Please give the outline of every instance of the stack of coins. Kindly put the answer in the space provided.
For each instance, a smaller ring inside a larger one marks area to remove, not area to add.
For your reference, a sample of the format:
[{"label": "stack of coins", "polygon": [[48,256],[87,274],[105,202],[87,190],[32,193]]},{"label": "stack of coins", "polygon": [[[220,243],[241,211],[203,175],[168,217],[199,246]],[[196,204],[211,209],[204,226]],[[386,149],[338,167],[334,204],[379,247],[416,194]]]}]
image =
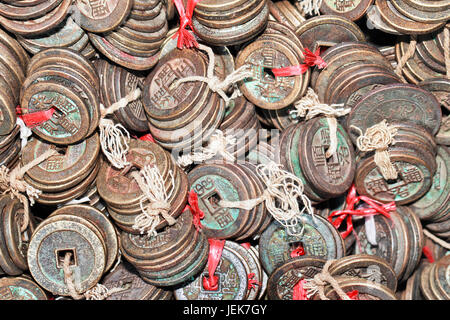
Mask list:
[{"label": "stack of coins", "polygon": [[[97,59],[94,64],[99,75],[100,79],[100,97],[104,106],[110,106],[137,89],[138,88],[142,89],[144,77],[140,75],[136,75],[121,67],[110,64],[107,60]],[[113,117],[116,122],[120,123],[126,128],[136,132],[147,132],[148,130],[147,120],[141,99],[138,99],[117,110],[113,113]]]},{"label": "stack of coins", "polygon": [[0,25],[12,33],[27,36],[40,35],[45,33],[54,28],[57,28],[60,23],[62,23],[68,14],[73,0],[49,0],[47,1],[2,1],[0,4]]},{"label": "stack of coins", "polygon": [[430,91],[434,95],[441,105],[441,108],[443,116],[441,121],[441,125],[439,130],[435,137],[436,142],[441,145],[450,146],[450,119],[449,115],[450,111],[450,79],[441,77],[437,78],[430,78],[417,84],[418,86],[426,90]]},{"label": "stack of coins", "polygon": [[270,15],[269,16],[269,21],[276,21],[289,27],[293,30],[297,29],[305,19],[300,10],[299,10],[290,2],[285,0],[273,2],[269,0],[268,2]]},{"label": "stack of coins", "polygon": [[157,235],[153,237],[149,237],[146,235],[134,235],[122,231],[120,239],[122,253],[126,260],[133,264],[142,279],[146,282],[153,285],[162,287],[173,286],[180,284],[197,275],[204,267],[208,259],[209,246],[208,241],[203,232],[197,230],[193,223],[193,216],[190,210],[185,210],[180,216],[175,224],[167,227]]},{"label": "stack of coins", "polygon": [[52,294],[64,296],[70,295],[63,270],[65,257],[71,255],[68,267],[74,276],[74,284],[77,291],[83,293],[90,289],[98,283],[104,273],[112,267],[117,257],[118,251],[118,241],[114,225],[101,212],[87,205],[70,205],[59,208],[55,211],[38,226],[32,236],[29,245],[27,259],[31,274],[37,283]]},{"label": "stack of coins", "polygon": [[10,169],[14,167],[19,162],[21,147],[20,132],[20,128],[17,124],[10,133],[6,135],[0,135],[0,166],[5,166]]},{"label": "stack of coins", "polygon": [[262,35],[246,46],[239,52],[236,58],[236,68],[246,65],[250,66],[253,74],[251,78],[244,79],[240,84],[239,87],[244,96],[255,105],[264,109],[275,110],[284,108],[295,102],[305,94],[307,89],[310,74],[309,70],[305,73],[300,75],[285,77],[275,77],[270,69],[297,66],[303,63],[304,56],[303,51],[303,45],[289,28],[277,22],[270,21]]},{"label": "stack of coins", "polygon": [[254,105],[248,101],[245,97],[241,96],[230,103],[226,111],[224,119],[219,128],[226,135],[231,135],[236,138],[236,144],[232,146],[228,146],[226,150],[232,154],[237,158],[241,158],[252,149],[255,147],[258,142],[259,134],[261,127],[257,117]]},{"label": "stack of coins", "polygon": [[321,13],[329,15],[337,15],[348,19],[354,21],[361,19],[365,14],[368,9],[372,6],[374,0],[345,1],[329,1],[326,0],[321,2],[320,11]]},{"label": "stack of coins", "polygon": [[[12,154],[19,154],[10,149],[7,154],[4,152],[17,135],[16,129],[16,107],[18,103],[21,86],[25,78],[26,69],[29,62],[29,58],[25,51],[16,40],[0,29],[0,48],[2,51],[0,58],[0,109],[1,116],[0,121],[0,137],[2,148],[1,157],[4,158]],[[3,159],[3,164],[9,163],[8,162]]]},{"label": "stack of coins", "polygon": [[47,296],[44,290],[41,288],[33,281],[27,277],[7,277],[0,279],[0,284],[1,300],[48,300]]},{"label": "stack of coins", "polygon": [[[190,147],[203,145],[220,125],[225,113],[225,101],[209,89],[205,83],[193,81],[181,83],[177,87],[174,81],[191,76],[199,76],[206,77],[208,61],[206,56],[198,50],[187,49],[181,50],[173,50],[163,57],[144,81],[143,100],[144,108],[148,118],[150,131],[155,140],[163,147],[170,150],[188,149],[186,153],[190,153]],[[222,75],[227,73],[222,70]]]},{"label": "stack of coins", "polygon": [[90,136],[98,126],[100,119],[99,77],[92,63],[79,53],[65,48],[52,48],[40,52],[32,58],[28,67],[27,77],[22,87],[20,99],[23,114],[31,114],[36,112],[53,111],[52,116],[47,120],[32,127],[32,131],[40,138],[51,143],[62,145],[67,145],[79,142]]},{"label": "stack of coins", "polygon": [[400,79],[393,69],[391,64],[380,52],[375,46],[361,42],[346,42],[334,46],[325,51],[322,57],[327,64],[326,68],[322,70],[315,69],[312,74],[311,81],[311,86],[317,94],[320,101],[329,104],[337,104],[344,103],[346,108],[352,108],[365,94],[373,89],[383,85],[399,83]]},{"label": "stack of coins", "polygon": [[229,1],[205,0],[196,4],[192,20],[193,28],[198,37],[203,40],[208,44],[221,46],[236,45],[244,43],[253,39],[264,30],[267,24],[269,13],[269,8],[266,0],[259,1],[257,0],[239,0]]},{"label": "stack of coins", "polygon": [[[330,266],[328,270],[330,274],[339,284],[345,292],[349,292],[354,290],[358,290],[358,300],[396,300],[394,293],[397,287],[397,279],[393,270],[383,259],[377,257],[366,255],[353,255],[335,260]],[[305,257],[297,257],[279,266],[271,275],[268,282],[268,291],[269,299],[274,300],[292,300],[294,287],[300,281],[304,279],[311,279],[317,274],[321,272],[326,260],[321,259],[314,257]],[[327,285],[324,289],[327,297],[332,300],[338,300],[339,298],[333,290],[331,286]],[[315,300],[319,299],[318,294],[314,294],[310,299]]]},{"label": "stack of coins", "polygon": [[425,265],[418,275],[419,279],[419,285],[420,291],[424,300],[450,300],[450,295],[448,287],[448,273],[450,262],[450,256],[446,255],[437,261],[433,263]]},{"label": "stack of coins", "polygon": [[330,15],[326,15],[316,16],[305,21],[297,28],[295,32],[304,47],[309,49],[314,52],[320,47],[327,48],[343,42],[356,42],[360,41],[363,42],[366,40],[364,34],[356,24],[350,20],[342,16]]},{"label": "stack of coins", "polygon": [[424,240],[422,226],[418,218],[408,207],[402,206],[398,206],[395,211],[390,211],[390,218],[380,215],[374,216],[376,243],[373,243],[373,239],[369,240],[368,232],[375,232],[367,229],[367,224],[360,224],[355,228],[361,245],[355,245],[353,253],[356,254],[363,253],[378,256],[387,261],[393,269],[399,282],[403,282],[410,277],[419,262],[422,251]]},{"label": "stack of coins", "polygon": [[[145,198],[145,194],[140,188],[137,182],[130,174],[134,171],[138,171],[147,166],[155,166],[158,170],[163,180],[166,191],[170,196],[168,200],[170,207],[169,215],[176,218],[180,215],[186,204],[188,189],[188,180],[185,172],[176,166],[172,156],[157,144],[147,141],[133,139],[129,141],[129,149],[126,158],[129,165],[121,170],[114,167],[106,161],[102,163],[97,178],[97,190],[99,195],[105,202],[107,206],[107,210],[111,217],[119,228],[127,232],[135,234],[139,234],[139,230],[133,228],[136,219],[142,212],[142,208],[149,204],[149,200],[141,201]],[[161,222],[156,226],[155,230],[157,231],[168,225],[166,219],[161,219]]]},{"label": "stack of coins", "polygon": [[450,172],[450,152],[445,146],[439,146],[437,150],[436,162],[437,166],[436,172],[433,178],[433,182],[429,191],[422,197],[409,205],[409,206],[418,217],[426,223],[426,228],[437,236],[444,238],[450,238],[450,219],[449,200],[450,194],[449,190],[450,186],[449,180]]},{"label": "stack of coins", "polygon": [[94,135],[83,141],[73,145],[57,147],[53,145],[34,138],[27,144],[22,155],[22,166],[51,149],[58,151],[58,154],[50,157],[44,161],[28,170],[24,177],[25,181],[32,186],[42,192],[36,202],[47,205],[54,205],[63,204],[83,195],[95,181],[101,165],[100,150],[100,141],[99,136],[96,132]]},{"label": "stack of coins", "polygon": [[[100,197],[97,191],[96,182],[96,178],[90,185],[84,193],[73,200],[73,202],[80,203],[85,203],[95,208],[107,216],[109,216],[109,213],[107,211],[106,206],[104,202]],[[58,208],[62,206],[67,204],[72,203],[72,200],[67,203],[58,204],[57,206]]]},{"label": "stack of coins", "polygon": [[[255,253],[251,249],[247,249],[235,242],[229,241],[225,241],[222,253],[216,269],[213,275],[219,277],[220,284],[218,290],[207,290],[203,285],[203,279],[209,275],[207,266],[193,279],[179,286],[174,292],[175,299],[180,300],[255,300],[259,295],[259,285],[249,287],[249,280],[255,280],[261,283],[262,275],[258,266],[259,262]],[[255,275],[253,277],[249,276],[251,274]]]},{"label": "stack of coins", "polygon": [[88,36],[84,30],[69,16],[59,25],[43,34],[30,36],[31,35],[25,36],[18,35],[17,38],[19,42],[27,51],[33,55],[43,50],[50,48],[68,48],[78,52],[89,59],[93,58],[95,54],[95,51],[92,45],[90,44]]},{"label": "stack of coins", "polygon": [[[383,31],[388,30],[393,30],[400,34],[426,34],[434,31],[444,26],[450,18],[450,8],[446,1],[436,1],[412,0],[394,0],[390,1],[380,0],[375,0],[376,12],[372,13],[372,21],[382,21],[381,26]],[[374,19],[377,12],[381,19]],[[383,27],[383,23],[387,28]]]},{"label": "stack of coins", "polygon": [[437,168],[436,159],[437,148],[433,138],[427,131],[419,126],[412,123],[391,123],[399,131],[395,136],[395,144],[390,146],[388,149],[390,160],[398,174],[397,179],[386,180],[382,175],[374,160],[375,156],[374,152],[359,152],[357,156],[357,165],[355,179],[355,185],[358,193],[362,195],[366,195],[376,200],[384,202],[395,201],[397,205],[401,205],[411,203],[420,198],[427,193],[432,184],[432,180]]},{"label": "stack of coins", "polygon": [[[301,248],[306,258],[311,256],[327,260],[332,259],[339,259],[345,255],[345,248],[344,241],[340,234],[332,224],[326,219],[316,215],[313,217],[310,215],[302,215],[295,226],[290,226],[289,230],[277,221],[272,222],[266,230],[262,234],[259,240],[259,251],[261,263],[265,271],[269,276],[273,274],[274,270],[287,261],[297,256],[292,253]],[[303,234],[301,232],[303,227]]]},{"label": "stack of coins", "polygon": [[123,289],[110,295],[104,300],[170,300],[173,296],[173,290],[166,290],[160,287],[156,287],[142,280],[142,279],[131,264],[126,261],[120,261],[122,262],[103,278],[102,283],[108,290],[114,289]]},{"label": "stack of coins", "polygon": [[205,217],[202,221],[203,231],[208,238],[227,239],[231,239],[240,240],[247,239],[262,232],[268,223],[267,210],[264,203],[259,204],[250,210],[246,210],[238,208],[228,208],[222,207],[218,204],[220,200],[231,201],[243,201],[260,197],[264,193],[265,187],[258,175],[246,165],[224,163],[216,164],[212,163],[197,166],[192,170],[188,174],[190,190],[195,192],[198,196],[198,200],[199,208],[204,212]]},{"label": "stack of coins", "polygon": [[[445,77],[446,73],[446,67],[444,53],[444,30],[443,28],[438,31],[427,35],[418,36],[416,40],[417,42],[414,54],[411,58],[406,61],[405,66],[401,69],[408,82],[416,84],[422,81],[434,78]],[[400,61],[407,51],[410,44],[411,39],[402,38],[402,40],[399,39],[395,46],[395,52],[397,61]]]},{"label": "stack of coins", "polygon": [[[168,24],[166,16],[166,9],[161,0],[121,1],[114,1],[118,9],[131,3],[131,11],[123,23],[113,30],[99,34],[90,32],[89,37],[95,48],[112,61],[126,68],[134,70],[146,70],[150,69],[158,62],[160,49],[168,31]],[[112,12],[101,17],[101,21],[118,21],[111,17]]]},{"label": "stack of coins", "polygon": [[328,158],[325,156],[330,144],[329,124],[325,116],[314,119],[289,126],[282,134],[280,138],[279,161],[287,171],[292,173],[302,180],[304,187],[304,193],[308,196],[310,200],[318,203],[328,199],[337,197],[345,193],[350,187],[355,176],[355,169],[356,165],[354,148],[348,135],[344,128],[339,124],[337,124],[337,148],[335,153]]},{"label": "stack of coins", "polygon": [[24,206],[17,198],[13,199],[8,195],[4,195],[0,197],[0,216],[1,220],[0,237],[0,274],[5,274],[11,276],[15,276],[20,275],[29,269],[27,262],[27,252],[28,246],[31,236],[34,231],[36,223],[32,214],[30,217],[30,222],[26,230],[21,231],[23,222],[25,218]]}]

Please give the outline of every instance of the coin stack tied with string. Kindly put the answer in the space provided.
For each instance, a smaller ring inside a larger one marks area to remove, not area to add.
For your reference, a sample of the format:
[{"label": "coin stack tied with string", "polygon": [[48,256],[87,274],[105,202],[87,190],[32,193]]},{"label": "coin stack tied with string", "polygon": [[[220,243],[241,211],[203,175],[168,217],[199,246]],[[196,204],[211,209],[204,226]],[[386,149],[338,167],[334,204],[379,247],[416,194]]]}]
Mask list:
[{"label": "coin stack tied with string", "polygon": [[450,3],[446,0],[262,0],[0,0],[0,300],[450,300],[450,149]]}]

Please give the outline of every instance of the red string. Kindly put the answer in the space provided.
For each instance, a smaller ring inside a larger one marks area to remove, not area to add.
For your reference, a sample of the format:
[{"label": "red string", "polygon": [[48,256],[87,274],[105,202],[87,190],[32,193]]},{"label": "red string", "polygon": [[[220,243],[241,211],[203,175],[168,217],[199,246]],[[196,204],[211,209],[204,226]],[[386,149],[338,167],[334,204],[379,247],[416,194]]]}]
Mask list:
[{"label": "red string", "polygon": [[326,62],[320,57],[320,46],[315,53],[311,52],[308,48],[305,48],[304,53],[305,58],[303,64],[298,65],[272,69],[273,74],[277,77],[297,76],[303,74],[311,67],[317,66],[320,70],[327,66]]},{"label": "red string", "polygon": [[[340,210],[332,212],[327,219],[338,229],[345,219],[347,226],[346,231],[340,232],[344,240],[353,230],[352,216],[367,216],[381,214],[390,219],[389,211],[396,211],[396,206],[394,201],[386,204],[384,204],[376,200],[370,198],[366,196],[357,196],[355,185],[353,184],[348,193],[346,200],[346,206],[344,210]],[[365,208],[355,209],[355,207],[361,200],[371,207]]]},{"label": "red string", "polygon": [[305,251],[303,247],[303,246],[300,245],[293,249],[290,254],[291,258],[293,258],[305,255]]},{"label": "red string", "polygon": [[156,143],[156,142],[150,133],[146,134],[140,137],[139,139],[145,141],[150,141],[154,143]]},{"label": "red string", "polygon": [[248,290],[255,289],[256,289],[255,285],[261,286],[261,283],[259,282],[255,279],[252,279],[255,277],[255,273],[251,273],[249,274],[248,275]]},{"label": "red string", "polygon": [[188,201],[191,212],[193,215],[193,223],[197,231],[198,232],[202,227],[201,220],[204,219],[204,212],[199,208],[198,203],[198,196],[195,192],[195,191],[191,190],[188,194]]},{"label": "red string", "polygon": [[301,279],[293,288],[293,294],[292,299],[295,300],[308,300],[306,290],[304,289],[304,285],[306,282],[306,280],[305,279]]},{"label": "red string", "polygon": [[251,244],[248,242],[244,242],[246,243],[242,243],[241,246],[242,246],[248,250],[250,250]]},{"label": "red string", "polygon": [[348,297],[352,300],[359,300],[359,291],[357,290],[353,290],[353,291],[346,293]]},{"label": "red string", "polygon": [[428,248],[430,247],[424,246],[422,250],[423,253],[430,263],[434,263],[435,260],[434,260],[431,250]]},{"label": "red string", "polygon": [[47,110],[30,113],[23,113],[24,109],[23,109],[18,106],[16,109],[16,113],[24,122],[26,126],[32,128],[37,126],[50,119],[55,111],[55,108],[53,107]]},{"label": "red string", "polygon": [[187,8],[185,11],[184,5],[182,0],[173,0],[179,14],[180,18],[180,25],[179,29],[173,37],[174,40],[178,36],[177,45],[178,49],[183,49],[184,47],[189,48],[195,47],[198,48],[198,44],[195,38],[186,28],[188,26],[193,30],[192,22],[192,18],[193,14],[196,4],[202,0],[188,0],[187,4]]},{"label": "red string", "polygon": [[210,291],[214,291],[218,289],[218,276],[214,275],[216,269],[221,258],[222,253],[225,242],[225,240],[212,239],[208,239],[209,243],[209,255],[207,264],[208,266],[208,277],[203,277],[203,289]]}]

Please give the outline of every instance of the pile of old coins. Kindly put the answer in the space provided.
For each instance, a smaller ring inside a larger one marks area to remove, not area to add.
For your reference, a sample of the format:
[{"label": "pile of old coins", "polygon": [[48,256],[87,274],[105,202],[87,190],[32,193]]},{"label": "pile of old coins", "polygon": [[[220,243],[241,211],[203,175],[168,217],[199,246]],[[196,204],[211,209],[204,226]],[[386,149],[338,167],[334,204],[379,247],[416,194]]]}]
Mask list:
[{"label": "pile of old coins", "polygon": [[0,300],[345,300],[450,300],[450,115],[450,5],[448,1],[410,0],[107,0],[0,0]]}]

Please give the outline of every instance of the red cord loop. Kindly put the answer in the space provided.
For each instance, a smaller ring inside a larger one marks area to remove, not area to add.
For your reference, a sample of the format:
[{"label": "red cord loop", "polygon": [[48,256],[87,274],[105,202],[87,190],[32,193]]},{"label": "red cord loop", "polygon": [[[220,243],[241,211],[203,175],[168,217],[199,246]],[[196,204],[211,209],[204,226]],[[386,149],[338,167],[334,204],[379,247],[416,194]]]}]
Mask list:
[{"label": "red cord loop", "polygon": [[217,267],[221,258],[222,253],[225,242],[225,240],[212,239],[208,239],[209,243],[209,255],[207,264],[208,266],[208,277],[203,277],[203,289],[210,291],[214,291],[218,290],[218,276],[215,276],[214,274]]},{"label": "red cord loop", "polygon": [[200,0],[188,0],[187,5],[187,9],[185,9],[184,5],[182,0],[173,0],[179,14],[180,18],[180,25],[179,29],[173,37],[173,39],[178,37],[177,44],[178,49],[188,48],[192,48],[194,47],[198,48],[198,43],[193,35],[186,29],[188,26],[193,30],[192,22],[192,18],[195,7]]}]

